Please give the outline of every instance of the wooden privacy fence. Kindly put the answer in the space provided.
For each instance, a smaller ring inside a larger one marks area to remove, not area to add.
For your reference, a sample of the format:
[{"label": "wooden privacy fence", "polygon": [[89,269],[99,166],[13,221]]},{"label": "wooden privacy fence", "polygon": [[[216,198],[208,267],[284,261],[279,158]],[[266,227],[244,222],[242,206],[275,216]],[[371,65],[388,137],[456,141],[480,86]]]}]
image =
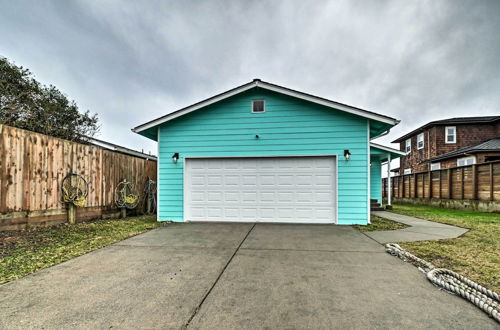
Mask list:
[{"label": "wooden privacy fence", "polygon": [[[461,200],[494,201],[500,201],[500,161],[492,162],[439,170],[404,175],[392,177],[391,185],[391,193],[393,198],[420,199],[438,199]],[[387,178],[383,178],[383,198],[387,197]]]},{"label": "wooden privacy fence", "polygon": [[67,221],[66,206],[61,200],[61,182],[68,173],[76,173],[82,175],[88,183],[88,194],[85,207],[77,208],[77,222],[88,219],[118,216],[119,211],[115,204],[115,187],[121,180],[126,179],[134,183],[138,193],[142,193],[147,177],[156,180],[156,161],[148,160],[123,154],[95,146],[76,143],[0,124],[0,229],[20,229],[29,224],[59,223]]}]

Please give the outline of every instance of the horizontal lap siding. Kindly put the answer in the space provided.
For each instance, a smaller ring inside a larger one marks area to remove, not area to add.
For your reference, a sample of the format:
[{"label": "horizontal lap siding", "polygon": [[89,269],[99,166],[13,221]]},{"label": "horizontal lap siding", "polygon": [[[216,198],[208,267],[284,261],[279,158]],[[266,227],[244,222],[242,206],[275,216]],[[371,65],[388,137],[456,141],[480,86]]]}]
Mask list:
[{"label": "horizontal lap siding", "polygon": [[[159,221],[183,221],[183,175],[184,157],[195,156],[219,157],[228,156],[269,156],[333,154],[338,155],[338,219],[340,224],[366,223],[368,211],[368,175],[367,120],[348,114],[275,93],[259,90],[252,90],[171,121],[161,126],[159,132]],[[265,98],[267,112],[256,114],[251,112],[251,99]],[[349,149],[352,155],[349,162],[344,161],[344,149]],[[172,163],[172,154],[179,152],[180,158],[177,164]],[[256,140],[255,135],[261,136]]]},{"label": "horizontal lap siding", "polygon": [[375,160],[371,162],[370,173],[371,173],[370,180],[370,189],[371,199],[376,199],[380,204],[382,201],[382,187],[381,182],[382,184],[381,173],[381,165],[380,161],[376,160]]}]

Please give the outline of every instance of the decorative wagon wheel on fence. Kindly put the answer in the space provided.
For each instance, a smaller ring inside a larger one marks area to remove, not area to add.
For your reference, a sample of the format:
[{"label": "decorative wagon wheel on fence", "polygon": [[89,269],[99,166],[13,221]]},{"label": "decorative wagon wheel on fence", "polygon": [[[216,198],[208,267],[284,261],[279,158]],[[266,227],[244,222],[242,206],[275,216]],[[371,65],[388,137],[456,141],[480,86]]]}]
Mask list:
[{"label": "decorative wagon wheel on fence", "polygon": [[71,224],[75,223],[76,210],[75,207],[77,206],[82,207],[86,205],[86,199],[88,195],[88,183],[81,175],[73,173],[69,173],[63,180],[61,185],[62,201],[68,204],[68,219]]},{"label": "decorative wagon wheel on fence", "polygon": [[120,208],[122,213],[122,217],[126,217],[126,209],[134,209],[139,202],[139,196],[135,190],[135,185],[131,182],[130,182],[125,179],[119,183],[116,187],[115,192],[115,201],[116,205]]},{"label": "decorative wagon wheel on fence", "polygon": [[70,173],[63,179],[61,188],[62,194],[62,198],[65,203],[70,203],[76,206],[85,206],[88,193],[88,184],[84,178],[80,175],[72,173]]}]

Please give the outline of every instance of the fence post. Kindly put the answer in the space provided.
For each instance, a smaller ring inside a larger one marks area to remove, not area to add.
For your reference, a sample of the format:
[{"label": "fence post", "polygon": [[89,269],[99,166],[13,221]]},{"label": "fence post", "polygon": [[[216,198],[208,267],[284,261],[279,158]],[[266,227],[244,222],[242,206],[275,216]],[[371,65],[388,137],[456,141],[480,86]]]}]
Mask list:
[{"label": "fence post", "polygon": [[[414,196],[412,197],[417,198],[418,196],[418,192],[417,177],[416,173],[413,173],[413,184]],[[411,195],[410,196],[411,198]]]},{"label": "fence post", "polygon": [[432,173],[429,169],[428,173],[429,179],[429,183],[428,185],[429,189],[429,193],[428,198],[431,199],[432,199],[433,195],[433,191],[432,186],[433,182]]},{"label": "fence post", "polygon": [[452,179],[451,170],[450,167],[447,171],[448,189],[448,199],[452,199],[453,194],[452,193]]},{"label": "fence post", "polygon": [[71,224],[75,224],[76,222],[76,206],[72,203],[67,203],[68,211],[67,216],[68,214],[68,222]]},{"label": "fence post", "polygon": [[478,165],[474,164],[472,166],[472,200],[477,200],[478,198],[478,191],[477,172],[477,166]]},{"label": "fence post", "polygon": [[464,181],[465,177],[464,176],[465,171],[465,167],[462,167],[461,170],[461,199],[464,200],[464,189],[465,191]]},{"label": "fence post", "polygon": [[489,176],[490,193],[490,200],[493,201],[494,199],[494,192],[493,169],[493,165],[494,164],[490,163],[489,168],[489,172],[490,178]]},{"label": "fence post", "polygon": [[392,182],[391,189],[392,196],[395,197],[395,189],[394,184],[395,186],[394,180],[395,182],[394,178],[395,177],[391,178]]},{"label": "fence post", "polygon": [[438,171],[439,177],[439,199],[442,199],[442,170],[440,170]]}]

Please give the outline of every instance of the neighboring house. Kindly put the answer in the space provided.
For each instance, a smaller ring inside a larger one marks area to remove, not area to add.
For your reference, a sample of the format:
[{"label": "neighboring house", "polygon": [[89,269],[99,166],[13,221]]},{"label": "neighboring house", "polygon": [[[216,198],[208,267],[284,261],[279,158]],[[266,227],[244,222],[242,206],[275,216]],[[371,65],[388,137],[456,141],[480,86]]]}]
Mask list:
[{"label": "neighboring house", "polygon": [[370,146],[370,140],[387,132],[398,123],[396,119],[255,79],[248,83],[136,127],[132,130],[158,142],[158,221],[218,221],[263,222],[369,224],[370,196],[379,199],[381,186],[380,171],[370,174],[370,160],[374,169],[378,169],[381,161],[393,153],[393,157],[399,157],[399,151],[381,146]]},{"label": "neighboring house", "polygon": [[430,122],[393,141],[393,143],[400,143],[400,150],[407,154],[400,161],[400,174],[406,174],[474,164],[500,159],[500,150],[498,141],[500,137],[500,116],[485,116],[481,117],[468,117],[454,118]]},{"label": "neighboring house", "polygon": [[430,165],[436,167],[437,163],[443,168],[447,168],[474,164],[500,160],[500,137],[496,138],[467,147],[443,154],[439,156],[429,159]]}]

